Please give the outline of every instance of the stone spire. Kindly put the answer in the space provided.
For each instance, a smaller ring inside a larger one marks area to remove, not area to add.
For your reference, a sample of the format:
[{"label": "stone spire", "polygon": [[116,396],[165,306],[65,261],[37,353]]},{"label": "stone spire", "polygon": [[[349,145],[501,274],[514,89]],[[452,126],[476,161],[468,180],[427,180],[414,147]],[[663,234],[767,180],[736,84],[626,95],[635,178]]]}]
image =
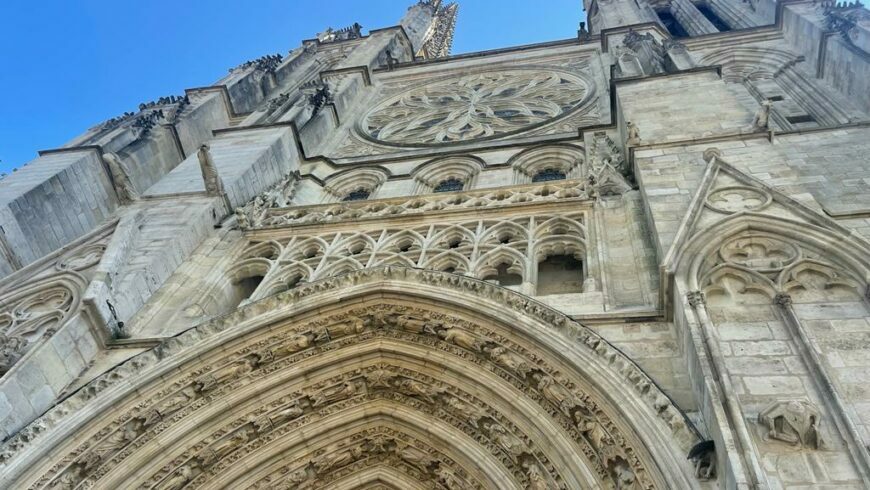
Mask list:
[{"label": "stone spire", "polygon": [[422,0],[410,7],[400,23],[408,35],[414,47],[415,56],[426,59],[449,56],[452,45],[459,5],[455,2],[445,4],[440,0]]}]

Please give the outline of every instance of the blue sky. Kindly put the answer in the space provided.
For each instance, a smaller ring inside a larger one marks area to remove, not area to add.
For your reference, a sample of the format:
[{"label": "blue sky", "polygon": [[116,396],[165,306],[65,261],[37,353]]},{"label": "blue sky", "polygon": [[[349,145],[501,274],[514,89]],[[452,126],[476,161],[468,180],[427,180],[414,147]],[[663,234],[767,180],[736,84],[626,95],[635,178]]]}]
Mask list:
[{"label": "blue sky", "polygon": [[[141,102],[172,94],[181,94],[185,88],[208,85],[219,79],[230,67],[268,53],[285,53],[328,26],[342,27],[359,21],[365,29],[396,25],[413,0],[236,0],[1,0],[0,9],[0,171],[8,171],[36,157],[36,150],[56,148],[99,122],[134,109]],[[581,0],[461,0],[453,54],[573,37],[582,16]]]}]

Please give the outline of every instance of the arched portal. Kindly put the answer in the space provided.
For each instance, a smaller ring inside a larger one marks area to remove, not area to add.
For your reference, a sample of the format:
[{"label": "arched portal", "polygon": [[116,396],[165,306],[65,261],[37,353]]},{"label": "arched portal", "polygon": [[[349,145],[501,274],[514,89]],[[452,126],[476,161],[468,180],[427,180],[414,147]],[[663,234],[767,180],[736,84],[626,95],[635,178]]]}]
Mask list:
[{"label": "arched portal", "polygon": [[587,328],[515,292],[467,277],[398,267],[361,270],[300,286],[242,307],[229,315],[203,324],[133,358],[84,387],[11,440],[1,458],[5,467],[0,486],[19,488],[365,488],[374,484],[389,488],[616,488],[637,489],[698,487],[684,454],[699,439],[683,415],[638,366]]}]

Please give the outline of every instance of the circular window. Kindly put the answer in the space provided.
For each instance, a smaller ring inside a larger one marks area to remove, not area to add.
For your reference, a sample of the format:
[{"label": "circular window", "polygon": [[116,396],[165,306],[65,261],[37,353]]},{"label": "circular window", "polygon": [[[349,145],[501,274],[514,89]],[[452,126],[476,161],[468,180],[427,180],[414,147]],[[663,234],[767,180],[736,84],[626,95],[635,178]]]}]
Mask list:
[{"label": "circular window", "polygon": [[589,83],[577,75],[549,70],[512,69],[508,70],[478,73],[430,82],[407,91],[384,101],[365,116],[360,128],[363,135],[379,142],[395,145],[432,146],[502,136],[545,124],[568,114],[592,97]]}]

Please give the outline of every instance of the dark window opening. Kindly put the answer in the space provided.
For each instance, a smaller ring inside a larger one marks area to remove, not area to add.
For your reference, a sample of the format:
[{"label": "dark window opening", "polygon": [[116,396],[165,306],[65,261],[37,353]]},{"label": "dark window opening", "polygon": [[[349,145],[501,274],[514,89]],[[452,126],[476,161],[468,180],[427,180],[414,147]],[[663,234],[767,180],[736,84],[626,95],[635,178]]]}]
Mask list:
[{"label": "dark window opening", "polygon": [[434,188],[434,192],[447,192],[460,191],[464,189],[464,184],[461,180],[454,178],[450,178],[442,181]]},{"label": "dark window opening", "polygon": [[302,276],[300,275],[296,275],[286,282],[286,290],[289,290],[294,288],[300,284],[302,280]]},{"label": "dark window opening", "polygon": [[343,201],[357,201],[369,199],[370,193],[368,190],[361,188],[347,194],[343,199]]},{"label": "dark window opening", "polygon": [[802,114],[804,115],[788,116],[786,117],[787,121],[792,124],[812,123],[816,122],[812,116],[807,114]]},{"label": "dark window opening", "polygon": [[443,272],[450,273],[455,273],[456,269],[453,267],[448,267],[443,270]]},{"label": "dark window opening", "polygon": [[537,289],[537,295],[567,294],[574,293],[581,293],[583,284],[583,262],[577,259],[572,255],[553,255],[538,264]]},{"label": "dark window opening", "polygon": [[782,101],[784,100],[784,97],[780,95],[775,95],[770,97],[767,99],[773,102]]},{"label": "dark window opening", "polygon": [[718,16],[715,12],[709,5],[705,4],[699,4],[695,6],[720,32],[726,32],[731,30],[731,28],[722,18]]},{"label": "dark window opening", "polygon": [[672,13],[668,10],[657,10],[656,13],[664,26],[673,37],[680,38],[689,37],[689,34]]},{"label": "dark window opening", "polygon": [[547,168],[540,171],[534,175],[531,182],[540,182],[560,180],[566,180],[566,174],[558,169],[551,168]]},{"label": "dark window opening", "polygon": [[231,311],[237,307],[243,302],[251,297],[263,281],[264,276],[256,275],[255,276],[247,277],[233,283],[231,293],[232,296],[228,302],[230,307],[229,309],[223,312],[224,313]]},{"label": "dark window opening", "polygon": [[459,247],[461,243],[461,239],[457,238],[450,240],[447,244],[448,248],[453,249],[455,249]]},{"label": "dark window opening", "polygon": [[408,242],[404,242],[399,244],[398,247],[399,252],[408,252],[411,248],[413,244],[413,242],[409,241]]},{"label": "dark window opening", "polygon": [[483,278],[485,280],[494,282],[501,286],[516,286],[522,284],[522,276],[518,274],[509,272],[509,264],[503,263],[496,266],[496,274],[491,274]]}]

